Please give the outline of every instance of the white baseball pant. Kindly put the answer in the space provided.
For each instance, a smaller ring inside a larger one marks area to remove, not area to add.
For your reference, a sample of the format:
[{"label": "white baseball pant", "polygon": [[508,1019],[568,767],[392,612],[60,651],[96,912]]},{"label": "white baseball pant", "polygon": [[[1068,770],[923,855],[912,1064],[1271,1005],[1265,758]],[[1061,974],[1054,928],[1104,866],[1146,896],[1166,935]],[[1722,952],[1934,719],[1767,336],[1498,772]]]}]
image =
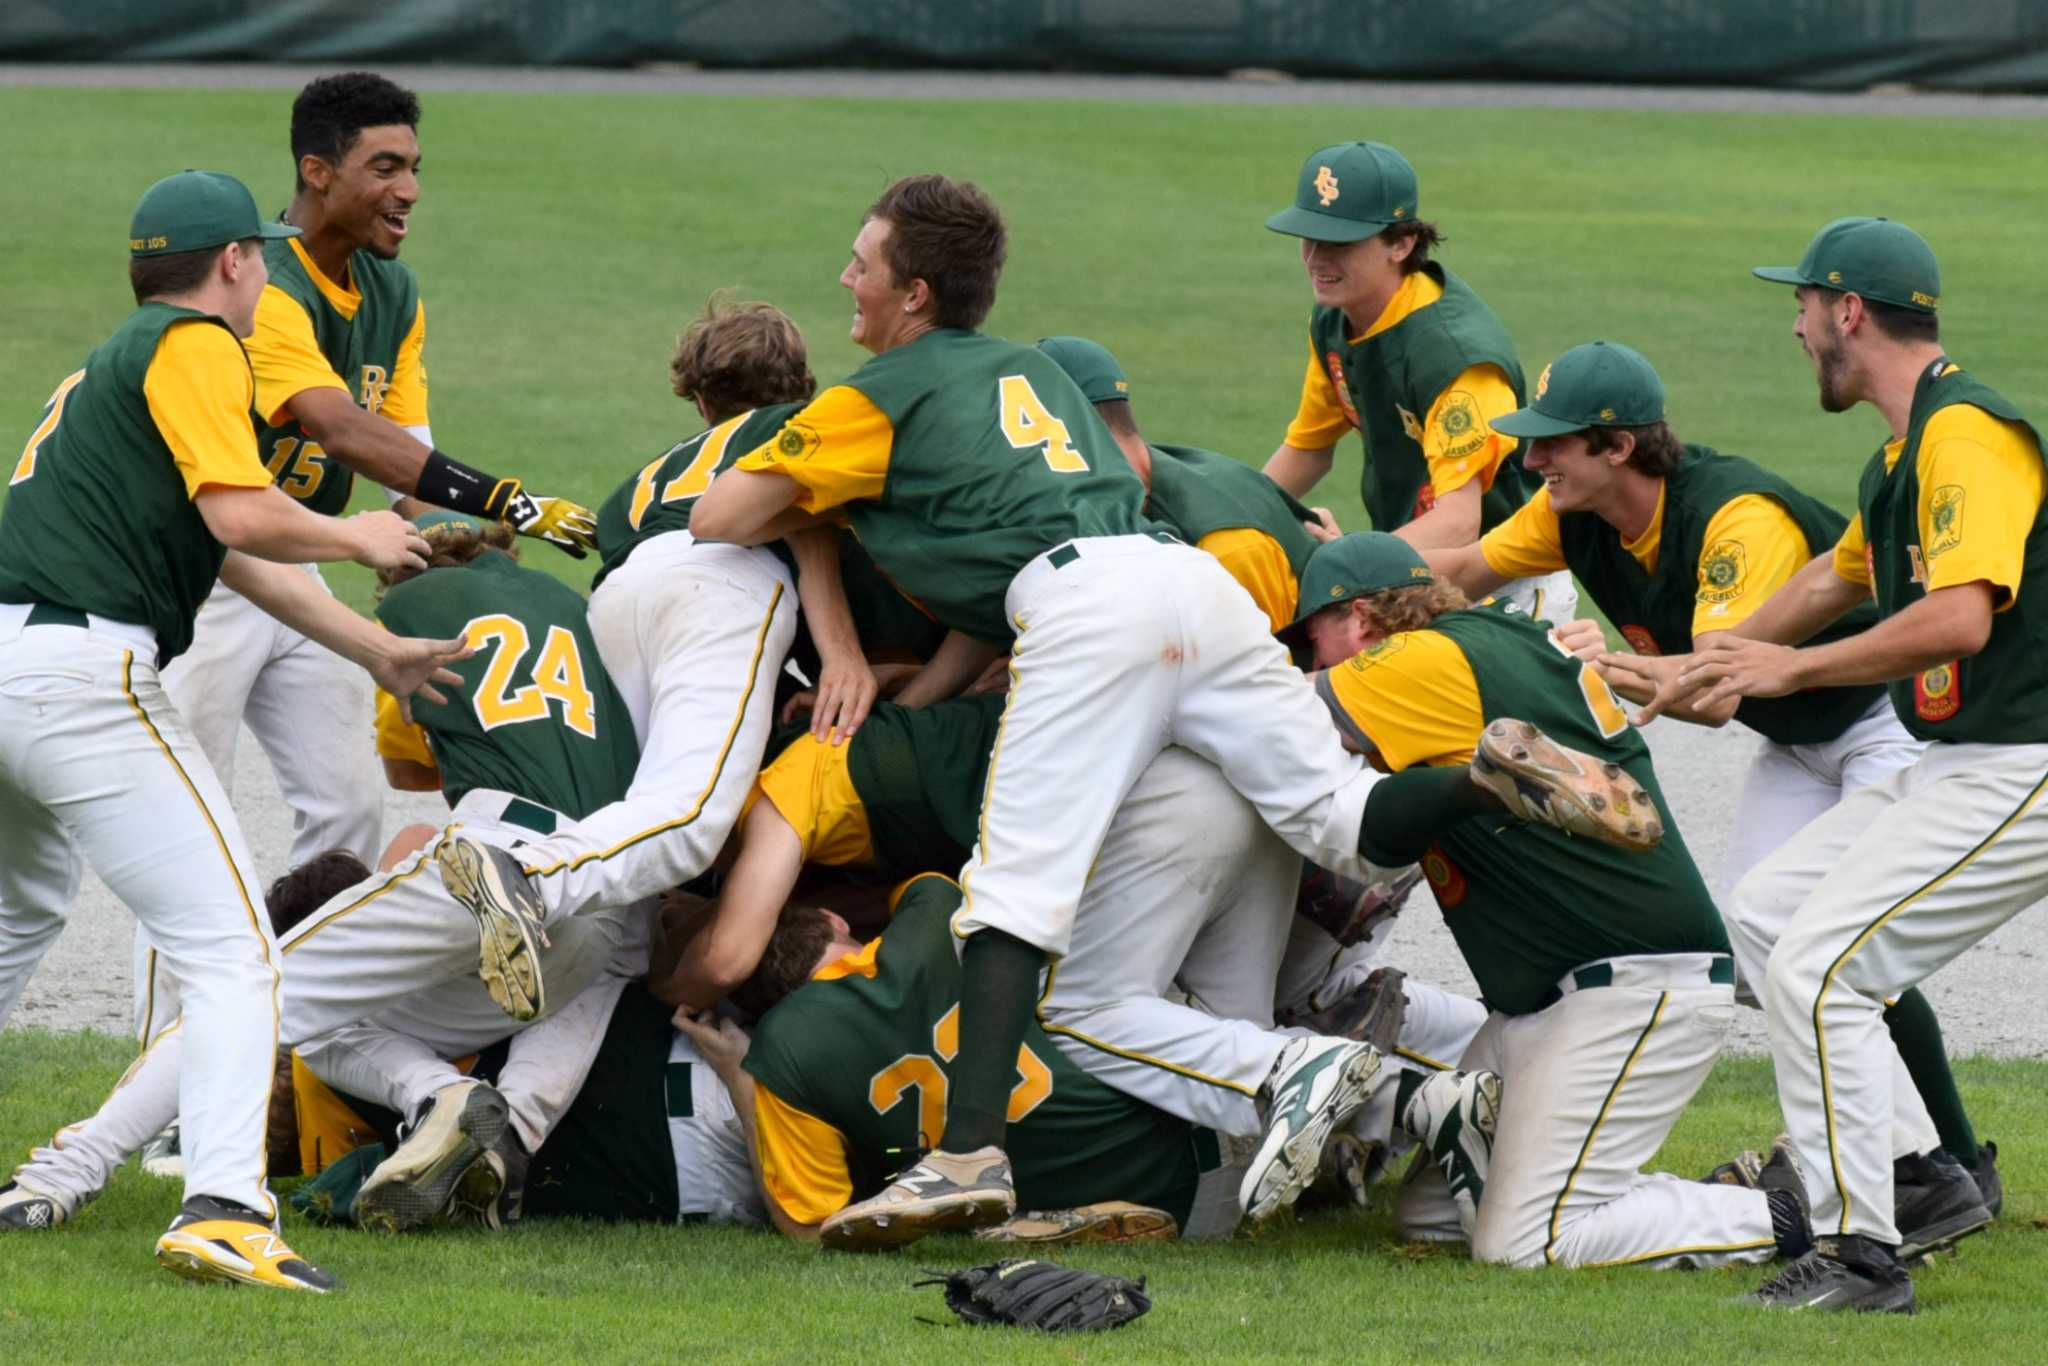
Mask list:
[{"label": "white baseball pant", "polygon": [[237,1202],[270,1217],[276,1210],[266,1186],[265,1128],[279,1022],[277,953],[250,858],[224,791],[158,682],[150,631],[94,618],[89,626],[27,625],[29,607],[0,606],[0,1020],[4,1020],[50,936],[48,889],[76,886],[81,855],[137,916],[171,966],[185,1005],[185,1063],[180,1076],[187,1192]]},{"label": "white baseball pant", "polygon": [[[1563,999],[1531,1015],[1492,1014],[1458,1064],[1464,1070],[1492,1070],[1503,1078],[1498,1128],[1474,1224],[1464,1228],[1474,1259],[1516,1266],[1699,1266],[1768,1260],[1776,1251],[1767,1197],[1760,1191],[1642,1172],[1714,1065],[1733,1021],[1732,987],[1710,981],[1710,963],[1721,955],[1679,954],[1608,959],[1612,985],[1579,987],[1575,973],[1560,981]],[[1426,1238],[1457,1237],[1460,1221],[1441,1172],[1418,1155],[1418,1178],[1403,1185],[1395,1221],[1405,1235]]]},{"label": "white baseball pant", "polygon": [[753,784],[772,725],[775,681],[793,641],[796,609],[793,579],[780,561],[766,549],[694,541],[687,531],[671,531],[649,539],[597,589],[590,603],[590,629],[607,670],[629,706],[642,745],[639,766],[626,796],[553,836],[531,841],[521,856],[550,923],[590,908],[627,904],[689,882],[707,869],[724,844]]},{"label": "white baseball pant", "polygon": [[2048,891],[2048,745],[1935,743],[1913,765],[1847,796],[1754,870],[1735,891],[1739,915],[1762,919],[1768,906],[1794,908],[1768,959],[1763,991],[1782,1112],[1807,1169],[1816,1232],[1863,1235],[1894,1246],[1892,1155],[1882,1135],[1905,1086],[1882,1014],[1885,1000],[1925,979]]},{"label": "white baseball pant", "polygon": [[962,938],[984,928],[998,929],[1058,957],[1066,954],[1092,863],[1127,792],[1159,751],[1174,743],[1213,763],[1289,848],[1336,872],[1362,879],[1367,866],[1356,847],[1367,792],[1380,776],[1344,749],[1311,685],[1275,639],[1263,612],[1213,557],[1175,542],[1133,535],[1076,540],[1040,555],[1020,570],[1006,594],[1006,611],[1017,629],[1007,705],[989,766],[979,841],[962,874],[963,901],[952,926]]},{"label": "white baseball pant", "polygon": [[1577,586],[1569,570],[1559,570],[1552,573],[1511,580],[1491,595],[1512,602],[1531,618],[1561,624],[1576,619],[1579,599]]}]

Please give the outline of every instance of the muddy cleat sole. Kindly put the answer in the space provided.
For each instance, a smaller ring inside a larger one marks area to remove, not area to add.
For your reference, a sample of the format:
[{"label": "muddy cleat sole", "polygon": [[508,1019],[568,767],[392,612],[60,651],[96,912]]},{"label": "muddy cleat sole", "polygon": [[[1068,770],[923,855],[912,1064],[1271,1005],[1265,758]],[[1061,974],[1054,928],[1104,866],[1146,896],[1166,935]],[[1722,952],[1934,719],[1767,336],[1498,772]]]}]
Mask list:
[{"label": "muddy cleat sole", "polygon": [[1663,822],[1649,793],[1619,765],[1559,744],[1531,723],[1503,717],[1486,726],[1470,766],[1473,780],[1499,798],[1512,815],[1625,849],[1641,851],[1656,847],[1663,835]]},{"label": "muddy cleat sole", "polygon": [[1380,1072],[1381,1056],[1371,1045],[1310,1035],[1292,1039],[1282,1051],[1256,1098],[1267,1128],[1241,1182],[1239,1200],[1245,1219],[1255,1224],[1271,1218],[1292,1204],[1316,1178],[1330,1134],[1369,1100]]},{"label": "muddy cleat sole", "polygon": [[934,1149],[873,1198],[847,1207],[827,1218],[820,1227],[820,1241],[827,1247],[845,1251],[877,1251],[903,1246],[935,1233],[974,1230],[1010,1218],[1017,1208],[1009,1160],[1000,1148],[987,1146],[962,1155]]},{"label": "muddy cleat sole", "polygon": [[441,1088],[428,1111],[401,1144],[366,1178],[352,1209],[361,1227],[397,1234],[423,1225],[448,1211],[458,1183],[501,1140],[509,1123],[509,1106],[500,1092],[480,1082],[466,1081]]},{"label": "muddy cleat sole", "polygon": [[270,1225],[243,1208],[202,1196],[187,1200],[180,1213],[156,1244],[156,1261],[168,1271],[195,1281],[248,1285],[325,1294],[342,1288],[337,1278],[300,1257]]},{"label": "muddy cleat sole", "polygon": [[1177,1220],[1167,1211],[1121,1201],[1109,1201],[1063,1210],[1023,1212],[1002,1223],[976,1230],[974,1236],[983,1241],[1044,1246],[1172,1240],[1180,1235]]},{"label": "muddy cleat sole", "polygon": [[538,954],[550,943],[544,929],[545,907],[534,894],[520,862],[510,853],[475,840],[451,835],[443,840],[435,856],[445,890],[474,915],[479,933],[479,975],[494,1001],[513,1019],[529,1022],[545,1011],[545,985]]},{"label": "muddy cleat sole", "polygon": [[67,1217],[63,1205],[53,1198],[22,1187],[11,1181],[0,1187],[0,1232],[19,1231],[44,1231],[64,1223]]}]

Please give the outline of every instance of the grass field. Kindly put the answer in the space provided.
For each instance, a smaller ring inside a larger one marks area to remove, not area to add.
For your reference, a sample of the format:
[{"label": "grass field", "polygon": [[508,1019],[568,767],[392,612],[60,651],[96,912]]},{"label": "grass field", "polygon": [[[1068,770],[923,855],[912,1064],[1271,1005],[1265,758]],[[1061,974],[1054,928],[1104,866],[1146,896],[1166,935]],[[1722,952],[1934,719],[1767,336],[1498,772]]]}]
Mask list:
[{"label": "grass field", "polygon": [[[1424,208],[1451,236],[1443,256],[1503,314],[1532,373],[1564,347],[1600,335],[1639,346],[1663,371],[1681,434],[1773,464],[1840,504],[1882,428],[1872,412],[1827,418],[1790,331],[1791,293],[1748,279],[1749,265],[1793,261],[1819,223],[1845,213],[1888,213],[1920,228],[1943,258],[1946,340],[1961,360],[2032,412],[2048,411],[2037,321],[2048,309],[2048,196],[2038,124],[1557,111],[1237,108],[450,95],[427,100],[425,192],[406,254],[426,284],[436,439],[462,459],[592,503],[696,422],[664,383],[672,337],[715,286],[776,300],[805,326],[824,383],[857,365],[837,276],[863,206],[896,174],[935,168],[979,179],[1011,217],[1012,257],[991,329],[1023,340],[1058,331],[1095,336],[1122,356],[1147,434],[1263,460],[1294,410],[1308,300],[1291,243],[1262,229],[1309,147],[1364,135],[1399,144],[1421,169]],[[974,1245],[948,1242],[879,1261],[833,1258],[730,1230],[533,1227],[505,1240],[456,1235],[397,1242],[291,1227],[301,1247],[352,1283],[340,1304],[190,1290],[152,1268],[147,1253],[177,1194],[130,1171],[73,1229],[0,1247],[0,1359],[179,1359],[276,1350],[333,1361],[424,1357],[954,1360],[964,1352],[1047,1359],[1844,1359],[1915,1361],[2029,1357],[2048,1249],[2035,1225],[2048,1168],[2025,1139],[2042,1131],[2048,1064],[1969,1062],[1961,1075],[1983,1132],[2008,1140],[2006,1221],[1919,1279],[1926,1313],[1917,1323],[1765,1318],[1727,1307],[1756,1274],[1504,1273],[1391,1246],[1384,1212],[1314,1221],[1229,1247],[1093,1252],[1070,1260],[1153,1276],[1159,1309],[1126,1333],[1078,1343],[936,1330],[937,1293],[907,1288],[915,1267],[976,1260]],[[49,391],[127,311],[122,230],[143,185],[185,165],[231,169],[277,207],[291,190],[281,93],[0,90],[0,158],[11,245],[0,347],[0,427],[27,433]],[[12,1156],[96,1103],[127,1053],[110,1038],[0,1035],[0,1155]],[[1665,1152],[1671,1170],[1700,1171],[1778,1128],[1766,1063],[1725,1062]],[[1321,497],[1356,527],[1357,447],[1349,443]],[[346,567],[330,577],[357,606],[367,604],[367,576]],[[590,568],[539,548],[532,560],[585,582]]]}]

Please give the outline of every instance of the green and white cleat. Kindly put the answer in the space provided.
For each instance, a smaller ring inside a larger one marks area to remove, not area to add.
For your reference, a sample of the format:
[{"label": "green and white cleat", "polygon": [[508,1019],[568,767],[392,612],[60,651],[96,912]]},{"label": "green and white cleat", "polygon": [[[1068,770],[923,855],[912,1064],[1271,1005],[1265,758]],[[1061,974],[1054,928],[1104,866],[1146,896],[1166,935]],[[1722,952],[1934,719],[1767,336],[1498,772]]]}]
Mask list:
[{"label": "green and white cleat", "polygon": [[1316,1178],[1330,1133],[1350,1117],[1371,1097],[1382,1056],[1368,1044],[1312,1035],[1293,1038],[1282,1051],[1256,1098],[1267,1129],[1240,1185],[1239,1201],[1248,1222],[1261,1223],[1291,1205]]}]

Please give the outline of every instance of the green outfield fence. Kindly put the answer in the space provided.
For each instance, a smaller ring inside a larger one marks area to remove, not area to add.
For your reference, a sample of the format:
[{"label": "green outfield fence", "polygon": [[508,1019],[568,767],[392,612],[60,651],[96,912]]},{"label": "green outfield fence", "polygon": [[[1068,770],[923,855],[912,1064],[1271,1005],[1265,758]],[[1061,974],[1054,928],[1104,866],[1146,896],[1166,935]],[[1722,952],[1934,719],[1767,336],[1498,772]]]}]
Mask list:
[{"label": "green outfield fence", "polygon": [[1218,73],[1252,67],[1325,77],[1744,84],[1839,90],[1894,82],[1951,90],[2048,90],[2048,0],[5,0],[0,5],[0,60],[390,62],[618,66],[690,61],[710,66],[923,66]]}]

